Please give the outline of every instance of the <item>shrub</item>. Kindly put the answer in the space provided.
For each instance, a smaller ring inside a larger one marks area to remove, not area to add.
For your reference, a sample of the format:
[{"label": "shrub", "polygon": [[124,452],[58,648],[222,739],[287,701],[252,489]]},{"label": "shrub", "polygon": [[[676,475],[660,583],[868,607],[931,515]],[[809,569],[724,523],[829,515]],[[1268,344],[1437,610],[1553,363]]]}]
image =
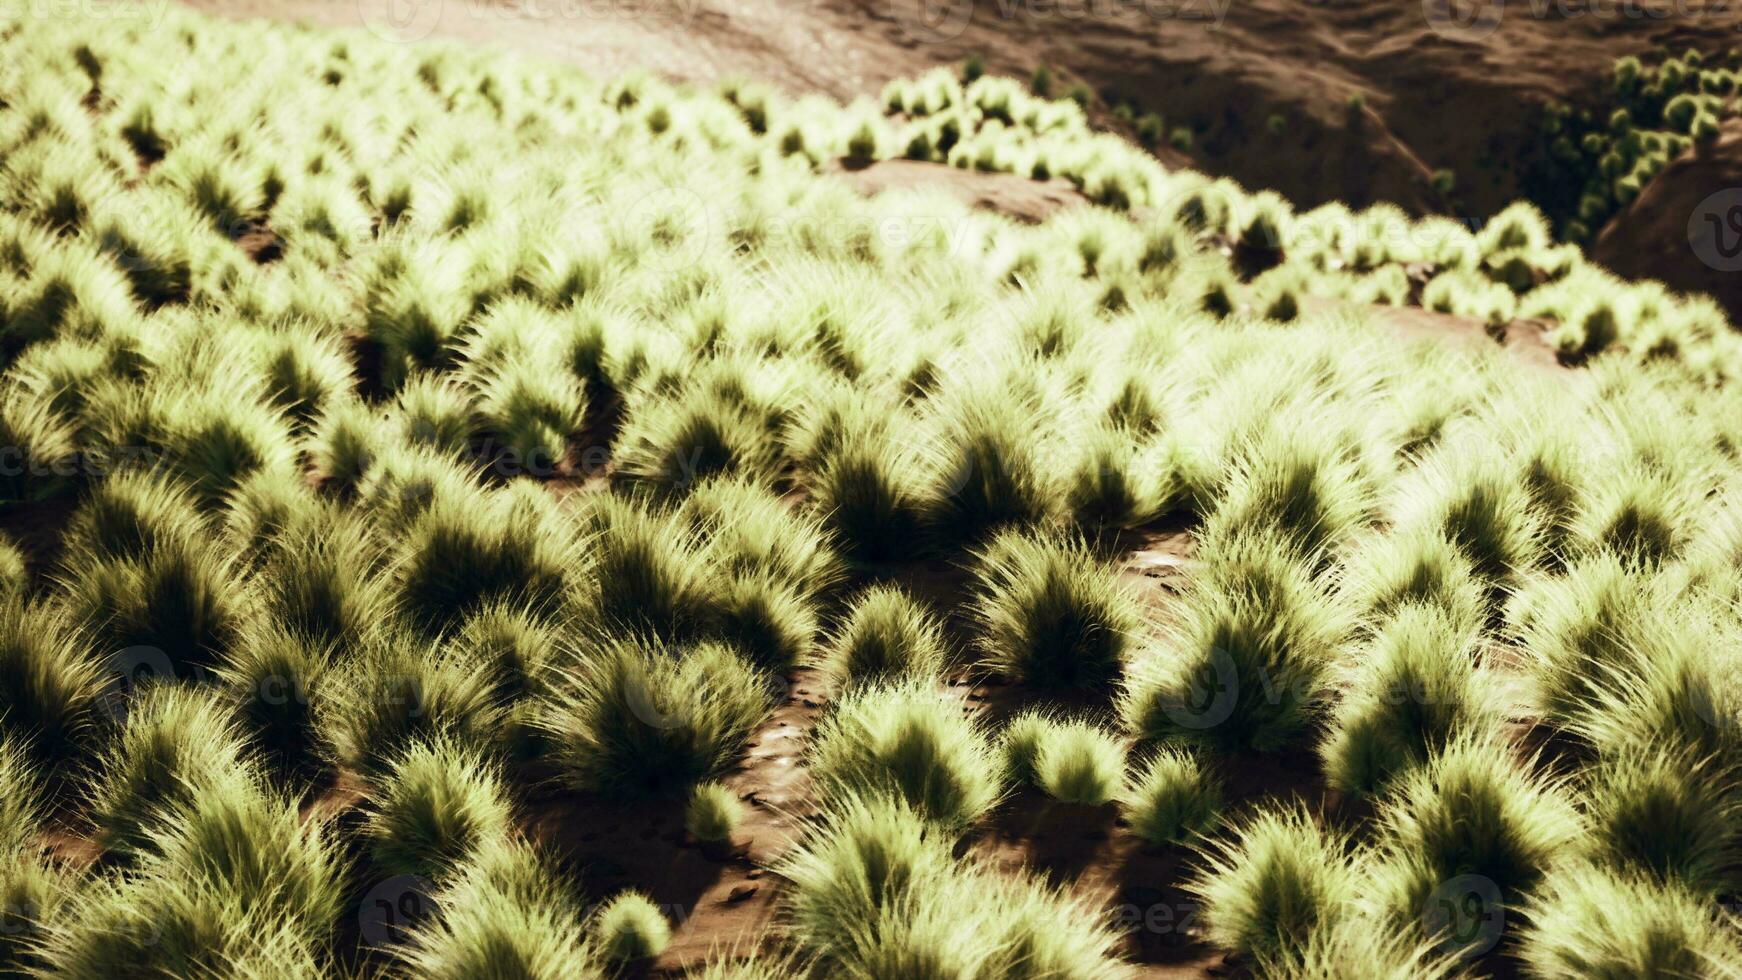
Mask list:
[{"label": "shrub", "polygon": [[322,935],[337,918],[345,902],[342,856],[320,821],[303,822],[295,801],[264,792],[245,771],[205,774],[199,790],[171,803],[147,834],[151,847],[140,871],[147,876],[186,880],[188,886],[222,895],[233,914],[265,916],[284,921],[310,936]]},{"label": "shrub", "polygon": [[623,965],[654,958],[664,951],[670,940],[670,926],[661,910],[640,892],[628,891],[618,894],[597,912],[590,925],[601,955],[610,963]]},{"label": "shrub", "polygon": [[1478,875],[1488,880],[1509,907],[1542,881],[1553,866],[1567,856],[1583,828],[1579,816],[1554,786],[1511,761],[1505,747],[1486,735],[1458,737],[1423,765],[1400,776],[1395,792],[1386,798],[1378,813],[1383,861],[1373,887],[1379,903],[1401,922],[1421,922],[1436,890],[1459,875]]},{"label": "shrub", "polygon": [[931,451],[936,460],[934,485],[928,497],[930,525],[944,535],[960,540],[976,540],[1007,525],[1037,524],[1052,516],[1059,500],[1055,476],[1044,464],[1035,433],[1048,431],[1038,393],[1022,391],[1023,382],[995,387],[988,383],[964,383],[959,390],[944,394],[935,419],[937,436]]},{"label": "shrub", "polygon": [[704,559],[734,574],[766,577],[795,591],[806,600],[818,597],[838,583],[845,573],[827,531],[820,523],[793,513],[770,489],[741,479],[713,479],[702,484],[685,499],[677,514],[698,529],[705,542]]},{"label": "shrub", "polygon": [[433,646],[401,629],[387,628],[371,636],[368,643],[320,684],[329,695],[315,702],[315,721],[336,762],[372,779],[388,771],[392,760],[414,743],[444,737],[481,751],[499,746],[503,711],[496,698],[490,664],[462,660],[460,652],[445,644]]},{"label": "shrub", "polygon": [[827,792],[886,793],[901,799],[931,819],[950,827],[965,827],[989,810],[997,799],[1001,775],[996,752],[974,724],[963,717],[958,707],[927,684],[908,683],[897,686],[862,687],[842,695],[815,732],[811,752],[812,775]]},{"label": "shrub", "polygon": [[1576,976],[1597,978],[1699,976],[1733,971],[1742,965],[1742,950],[1707,902],[1681,889],[1587,867],[1576,867],[1554,876],[1528,908],[1527,922],[1518,940],[1517,955],[1529,971],[1540,976]]},{"label": "shrub", "polygon": [[27,753],[23,739],[8,738],[0,741],[0,801],[0,855],[5,855],[9,861],[29,847],[43,827],[47,800],[38,775],[34,770],[35,760]]},{"label": "shrub", "polygon": [[45,923],[38,954],[48,974],[84,978],[138,974],[189,976],[221,974],[242,977],[275,976],[308,980],[330,974],[332,967],[320,952],[318,940],[300,923],[267,910],[239,908],[235,898],[170,877],[155,876],[142,879],[104,878],[73,894],[56,915]]},{"label": "shrub", "polygon": [[1260,434],[1232,451],[1236,461],[1226,482],[1225,497],[1207,521],[1205,535],[1212,537],[1229,528],[1258,528],[1274,531],[1292,541],[1303,555],[1315,560],[1348,537],[1366,516],[1366,490],[1343,450],[1323,435],[1310,436],[1267,425]]},{"label": "shrub", "polygon": [[707,477],[724,473],[738,474],[754,479],[767,479],[775,471],[777,455],[772,438],[764,426],[746,410],[717,393],[700,389],[679,399],[646,395],[630,408],[613,453],[617,473],[628,482],[671,491],[687,491]]},{"label": "shrub", "polygon": [[1633,663],[1633,648],[1659,618],[1668,601],[1659,584],[1610,557],[1576,561],[1562,577],[1544,580],[1520,597],[1527,604],[1519,631],[1529,670],[1533,700],[1545,718],[1562,727],[1582,717],[1596,691],[1606,686]]},{"label": "shrub", "polygon": [[1687,752],[1642,743],[1626,755],[1601,760],[1592,770],[1584,801],[1592,831],[1591,856],[1622,873],[1642,875],[1703,894],[1721,894],[1733,881],[1739,841],[1735,826],[1738,804],[1736,775],[1711,759],[1700,759]]},{"label": "shrub", "polygon": [[82,634],[60,607],[28,601],[16,593],[0,595],[0,728],[8,744],[27,746],[28,753],[42,765],[55,766],[76,757],[88,744],[100,717],[100,699],[104,693],[103,666],[91,656]]},{"label": "shrub", "polygon": [[1480,631],[1488,621],[1486,589],[1476,580],[1471,562],[1443,534],[1427,531],[1402,534],[1389,534],[1364,542],[1352,552],[1342,583],[1341,593],[1350,609],[1375,626],[1384,623],[1393,613],[1409,605],[1427,605],[1436,608],[1453,627]]},{"label": "shrub", "polygon": [[1720,765],[1736,766],[1742,758],[1742,731],[1732,722],[1742,708],[1742,685],[1738,684],[1735,625],[1723,625],[1695,608],[1661,616],[1629,649],[1628,661],[1618,667],[1602,668],[1607,676],[1567,725],[1570,732],[1605,755],[1627,758],[1643,743],[1689,752],[1698,757],[1713,757]]},{"label": "shrub", "polygon": [[433,632],[457,622],[468,613],[491,602],[509,602],[547,612],[561,607],[567,585],[566,568],[572,559],[567,546],[570,532],[547,514],[530,512],[516,505],[516,498],[504,493],[481,501],[437,497],[409,529],[397,567],[399,607],[411,621]]},{"label": "shrub", "polygon": [[246,591],[234,562],[220,553],[217,544],[208,540],[178,539],[163,541],[136,559],[106,559],[74,555],[69,564],[68,607],[98,648],[110,652],[152,647],[163,654],[175,676],[185,678],[218,666],[233,643],[246,614]]},{"label": "shrub", "polygon": [[1197,756],[1191,753],[1164,747],[1154,753],[1122,799],[1124,816],[1137,836],[1152,845],[1174,845],[1185,844],[1210,831],[1220,819],[1224,799],[1220,781],[1207,771]]},{"label": "shrub", "polygon": [[146,473],[121,473],[96,484],[73,515],[63,535],[63,549],[69,554],[85,562],[114,558],[140,558],[162,546],[182,543],[206,533],[208,529],[187,489],[172,481],[158,478]]},{"label": "shrub", "polygon": [[135,856],[149,845],[151,831],[159,824],[159,811],[197,800],[201,794],[242,766],[242,747],[238,734],[219,701],[201,689],[155,682],[143,688],[128,704],[126,721],[101,751],[90,793],[90,818],[101,846],[124,857]]},{"label": "shrub", "polygon": [[1237,533],[1202,545],[1205,566],[1191,582],[1179,624],[1157,654],[1134,660],[1127,679],[1120,709],[1129,730],[1142,739],[1174,738],[1227,750],[1273,751],[1290,743],[1317,714],[1333,653],[1347,632],[1340,608],[1300,563],[1288,543],[1271,535]]},{"label": "shrub", "polygon": [[294,632],[266,625],[247,630],[219,669],[217,675],[231,695],[245,735],[262,751],[272,773],[283,778],[310,779],[325,759],[312,704],[325,693],[324,684],[334,658],[334,648]]},{"label": "shrub", "polygon": [[418,373],[408,378],[399,388],[394,398],[393,422],[405,444],[416,447],[428,447],[439,453],[461,459],[470,451],[472,435],[478,427],[472,394],[449,376],[433,373]]},{"label": "shrub", "polygon": [[941,622],[921,603],[896,586],[881,585],[869,587],[853,600],[836,634],[830,640],[822,665],[840,691],[858,685],[893,680],[938,680],[950,657]]},{"label": "shrub", "polygon": [[416,875],[440,881],[448,878],[484,848],[507,840],[513,826],[512,809],[498,772],[483,757],[444,739],[414,742],[391,758],[374,791],[363,833],[373,865],[385,875]]},{"label": "shrub", "polygon": [[599,614],[604,621],[626,631],[637,631],[677,639],[698,635],[711,628],[719,605],[718,587],[702,557],[700,536],[675,518],[637,502],[609,496],[599,502],[591,517],[600,530],[593,544],[593,578]]},{"label": "shrub", "polygon": [[687,790],[694,782],[719,774],[742,748],[751,730],[770,709],[769,691],[752,669],[728,648],[710,643],[668,652],[636,641],[609,640],[601,649],[587,652],[556,688],[540,722],[550,743],[550,756],[565,783],[576,789],[627,798],[668,795]]},{"label": "shrub", "polygon": [[1357,882],[1342,836],[1319,829],[1309,814],[1297,809],[1261,813],[1231,830],[1228,835],[1205,844],[1201,867],[1186,889],[1202,903],[1200,912],[1205,938],[1215,946],[1269,964],[1297,961],[1309,936],[1334,923],[1354,898]]},{"label": "shrub", "polygon": [[594,980],[607,974],[597,962],[597,953],[580,920],[574,898],[536,852],[517,842],[491,843],[433,897],[438,913],[419,921],[393,952],[414,975],[442,980],[462,980],[505,973],[517,976],[573,976]]},{"label": "shrub", "polygon": [[8,854],[0,866],[0,909],[4,909],[5,930],[0,930],[0,970],[15,976],[25,976],[44,969],[40,944],[48,925],[59,917],[60,908],[70,890],[62,875],[44,861],[34,856]]},{"label": "shrub", "polygon": [[1461,735],[1496,731],[1500,720],[1477,662],[1477,637],[1467,624],[1457,624],[1433,606],[1405,605],[1383,625],[1361,657],[1347,692],[1338,706],[1321,753],[1328,782],[1344,792],[1375,794],[1401,771],[1421,763]]},{"label": "shrub", "polygon": [[1109,427],[1096,427],[1089,435],[1069,479],[1065,504],[1078,524],[1091,529],[1126,528],[1142,525],[1161,515],[1172,501],[1172,488],[1165,464],[1136,443],[1128,433]]},{"label": "shrub", "polygon": [[318,510],[310,518],[291,522],[271,537],[271,546],[255,580],[260,596],[259,610],[267,620],[319,643],[354,645],[370,629],[393,614],[381,549],[365,522],[336,510]]},{"label": "shrub", "polygon": [[1087,904],[1026,875],[1004,875],[973,860],[953,860],[950,837],[899,800],[848,794],[837,798],[820,823],[781,864],[780,871],[792,884],[789,905],[797,947],[829,971],[856,976],[1120,977],[1128,974],[1113,952],[1118,937],[1104,919],[1096,919]]},{"label": "shrub", "polygon": [[839,446],[825,455],[810,480],[808,502],[850,555],[864,562],[917,557],[925,518],[938,506],[915,460],[894,435],[884,432],[844,433]]},{"label": "shrub", "polygon": [[1039,687],[1105,689],[1119,676],[1122,663],[1141,620],[1134,602],[1112,568],[1095,557],[1081,540],[1053,535],[1003,531],[975,553],[976,600],[974,604],[982,666],[998,673]]},{"label": "shrub", "polygon": [[1124,750],[1115,738],[1098,726],[1081,722],[1062,722],[1054,724],[1039,742],[1033,763],[1034,778],[1037,786],[1050,797],[1068,803],[1091,806],[1100,806],[1116,798],[1122,789],[1124,766]]},{"label": "shrub", "polygon": [[1510,582],[1514,575],[1532,568],[1541,556],[1541,529],[1533,514],[1531,497],[1511,470],[1490,454],[1467,455],[1454,462],[1443,454],[1438,458],[1421,462],[1416,483],[1403,492],[1395,524],[1408,531],[1441,533],[1463,554],[1481,580],[1493,586]]},{"label": "shrub", "polygon": [[505,364],[479,379],[479,414],[486,428],[496,435],[515,462],[535,476],[549,475],[568,455],[568,439],[582,428],[586,410],[584,391],[580,385],[552,373],[547,365],[530,362]]},{"label": "shrub", "polygon": [[685,827],[692,837],[705,842],[728,841],[743,820],[744,808],[736,794],[719,782],[700,783],[693,789],[685,810]]}]

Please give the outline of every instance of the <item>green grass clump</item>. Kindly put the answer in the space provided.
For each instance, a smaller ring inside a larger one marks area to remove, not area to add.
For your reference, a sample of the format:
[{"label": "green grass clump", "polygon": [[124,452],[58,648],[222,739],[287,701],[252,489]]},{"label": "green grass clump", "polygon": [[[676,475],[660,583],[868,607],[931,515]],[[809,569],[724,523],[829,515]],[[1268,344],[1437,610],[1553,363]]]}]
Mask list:
[{"label": "green grass clump", "polygon": [[778,868],[791,885],[787,906],[798,951],[831,972],[851,976],[892,976],[1127,977],[1129,969],[1114,956],[1117,934],[1083,902],[1030,876],[1003,874],[973,859],[955,860],[949,834],[898,799],[849,793],[836,796],[818,824]]},{"label": "green grass clump", "polygon": [[1320,752],[1328,782],[1340,790],[1365,795],[1379,792],[1396,774],[1420,764],[1460,735],[1497,731],[1499,719],[1485,675],[1476,663],[1476,634],[1466,625],[1456,624],[1435,607],[1409,604],[1399,608],[1362,652],[1348,690],[1337,708]]},{"label": "green grass clump", "polygon": [[927,682],[910,682],[898,685],[858,688],[842,696],[814,733],[811,754],[812,775],[829,792],[887,793],[903,800],[929,818],[949,827],[967,826],[988,811],[997,800],[1002,775],[996,751],[974,724]]},{"label": "green grass clump", "polygon": [[267,916],[290,924],[305,935],[320,936],[337,918],[346,900],[342,856],[331,829],[318,820],[303,822],[296,801],[265,790],[245,772],[206,773],[200,791],[174,803],[149,835],[149,856],[141,865],[140,874],[185,880],[189,886],[219,893],[237,914]]},{"label": "green grass clump", "polygon": [[89,792],[90,819],[101,847],[125,857],[134,856],[149,847],[150,837],[162,810],[197,801],[220,780],[241,767],[244,749],[239,734],[223,705],[205,690],[158,682],[144,686],[127,704],[125,722],[102,749]]},{"label": "green grass clump", "polygon": [[742,748],[752,729],[770,709],[769,689],[752,668],[729,648],[711,642],[670,650],[631,640],[613,640],[598,649],[586,651],[556,686],[539,723],[550,744],[550,757],[560,771],[562,782],[574,788],[627,799],[683,793],[696,782],[719,774]]},{"label": "green grass clump", "polygon": [[30,755],[45,764],[57,764],[75,757],[88,745],[99,720],[106,683],[102,663],[92,656],[77,627],[61,609],[51,605],[30,602],[16,594],[0,595],[0,729],[9,741],[29,746]]},{"label": "green grass clump", "polygon": [[608,974],[583,923],[577,899],[538,852],[523,843],[509,841],[489,844],[432,897],[438,913],[419,921],[393,950],[395,957],[415,976],[452,980],[506,975],[534,977],[563,976],[600,980]]},{"label": "green grass clump", "polygon": [[1693,757],[1689,752],[1642,744],[1624,756],[1601,760],[1592,769],[1582,797],[1592,831],[1591,844],[1592,858],[1623,873],[1642,875],[1702,894],[1721,894],[1733,882],[1740,841],[1736,825],[1739,801],[1735,772],[1712,760]]},{"label": "green grass clump", "polygon": [[1527,921],[1518,940],[1518,958],[1534,976],[1575,976],[1617,980],[1624,977],[1684,977],[1726,975],[1742,967],[1742,953],[1729,926],[1708,902],[1685,890],[1590,867],[1575,867],[1553,877],[1527,909]]},{"label": "green grass clump", "polygon": [[1123,787],[1124,751],[1118,740],[1099,726],[1087,722],[1058,720],[1030,713],[1012,720],[1004,732],[1003,745],[1007,768],[1020,779],[1031,782],[1051,798],[1074,805],[1100,806],[1117,797]]},{"label": "green grass clump", "polygon": [[1416,482],[1402,495],[1396,524],[1411,532],[1443,534],[1470,563],[1478,577],[1492,588],[1510,583],[1515,575],[1533,567],[1541,557],[1541,530],[1528,492],[1510,469],[1491,454],[1466,455],[1453,460],[1448,451],[1420,463]]},{"label": "green grass clump", "polygon": [[976,552],[978,642],[981,666],[998,674],[1044,688],[1107,689],[1118,676],[1140,621],[1134,602],[1111,567],[1093,555],[1085,543],[1070,538],[1005,531]]},{"label": "green grass clump", "polygon": [[1525,619],[1518,628],[1523,647],[1528,655],[1533,699],[1544,718],[1565,728],[1585,715],[1596,692],[1611,687],[1634,660],[1634,647],[1657,626],[1667,608],[1660,583],[1612,558],[1600,557],[1576,562],[1560,577],[1542,581],[1522,595]]},{"label": "green grass clump", "polygon": [[1421,922],[1435,890],[1458,876],[1479,875],[1496,889],[1502,902],[1511,907],[1564,861],[1585,829],[1582,819],[1557,788],[1510,758],[1507,747],[1488,736],[1465,736],[1453,741],[1422,766],[1406,773],[1381,805],[1378,816],[1384,856],[1374,883],[1379,904],[1402,922]]},{"label": "green grass clump", "polygon": [[593,542],[593,575],[600,618],[620,629],[679,639],[701,634],[712,628],[719,608],[718,585],[701,555],[702,544],[698,534],[678,519],[641,503],[610,496],[598,503],[592,517],[600,530]]},{"label": "green grass clump", "polygon": [[495,692],[489,664],[462,659],[463,652],[446,644],[433,645],[403,630],[387,629],[373,636],[365,646],[323,680],[320,688],[328,695],[314,702],[316,725],[333,760],[370,778],[388,772],[395,757],[417,742],[445,736],[460,744],[480,750],[501,748],[503,708]]},{"label": "green grass clump", "polygon": [[1206,939],[1217,947],[1249,957],[1259,964],[1285,964],[1297,959],[1308,937],[1337,920],[1355,895],[1357,880],[1342,836],[1319,829],[1310,815],[1300,810],[1264,811],[1232,829],[1227,836],[1205,844],[1201,868],[1187,888],[1202,903],[1200,917]]},{"label": "green grass clump", "polygon": [[110,652],[142,647],[160,650],[177,677],[189,677],[216,667],[234,642],[246,616],[244,584],[237,565],[222,552],[215,541],[180,539],[164,541],[137,559],[75,559],[69,574],[69,606],[97,647]]},{"label": "green grass clump", "polygon": [[470,750],[443,740],[414,743],[392,759],[388,769],[375,786],[363,832],[373,865],[387,875],[416,875],[441,881],[462,867],[481,849],[507,839],[512,829],[512,809],[500,776],[489,762]]},{"label": "green grass clump", "polygon": [[840,689],[890,680],[938,680],[950,656],[940,621],[922,603],[897,586],[879,585],[867,589],[854,599],[835,635],[830,639],[821,664]]},{"label": "green grass clump", "polygon": [[635,891],[627,891],[617,895],[596,913],[589,924],[600,954],[606,961],[620,966],[651,959],[663,952],[671,938],[670,925],[664,914],[647,896]]},{"label": "green grass clump", "polygon": [[1455,627],[1478,631],[1488,623],[1488,592],[1476,578],[1472,564],[1444,535],[1432,531],[1409,534],[1389,534],[1364,542],[1351,558],[1344,572],[1342,593],[1351,609],[1376,624],[1386,621],[1397,610],[1412,603],[1435,607]]},{"label": "green grass clump", "polygon": [[1203,543],[1204,567],[1191,583],[1180,623],[1157,651],[1134,661],[1122,695],[1121,712],[1128,729],[1142,739],[1178,739],[1224,750],[1274,751],[1291,743],[1319,714],[1334,653],[1348,632],[1341,609],[1301,562],[1291,544],[1272,535],[1246,533]]},{"label": "green grass clump", "polygon": [[230,693],[245,737],[260,751],[269,771],[280,778],[306,780],[316,776],[326,757],[316,720],[313,704],[326,693],[324,686],[336,654],[333,647],[280,628],[262,627],[247,631],[216,674]]},{"label": "green grass clump", "polygon": [[700,783],[693,789],[685,810],[685,829],[698,840],[707,842],[728,841],[744,818],[744,807],[735,793],[719,782]]},{"label": "green grass clump", "polygon": [[433,631],[452,625],[465,614],[492,601],[506,601],[552,610],[561,603],[568,584],[567,568],[572,559],[567,529],[557,524],[560,519],[520,508],[517,499],[507,493],[480,501],[437,497],[408,530],[397,565],[397,598],[400,609],[411,621]]},{"label": "green grass clump", "polygon": [[1203,764],[1195,754],[1163,746],[1146,762],[1121,801],[1125,818],[1139,837],[1151,845],[1174,845],[1185,844],[1210,831],[1221,817],[1223,794],[1220,782]]},{"label": "green grass clump", "polygon": [[931,450],[937,476],[929,498],[928,520],[931,526],[950,539],[972,541],[1004,527],[1038,524],[1052,516],[1060,502],[1054,471],[1044,463],[1033,434],[1048,427],[1040,394],[1024,383],[1013,379],[1007,384],[979,380],[962,382],[943,397],[932,420],[938,432]]},{"label": "green grass clump", "polygon": [[809,502],[839,539],[846,554],[865,562],[915,557],[920,550],[925,522],[937,505],[911,450],[890,434],[881,432],[857,432],[844,435],[840,445],[823,456],[810,479]]},{"label": "green grass clump", "polygon": [[1316,556],[1345,539],[1366,515],[1366,491],[1359,477],[1338,446],[1321,436],[1300,438],[1300,433],[1272,426],[1249,444],[1234,449],[1236,462],[1227,480],[1225,496],[1207,522],[1206,533],[1213,536],[1225,528],[1241,529],[1254,527],[1272,530],[1292,541],[1305,555]]}]

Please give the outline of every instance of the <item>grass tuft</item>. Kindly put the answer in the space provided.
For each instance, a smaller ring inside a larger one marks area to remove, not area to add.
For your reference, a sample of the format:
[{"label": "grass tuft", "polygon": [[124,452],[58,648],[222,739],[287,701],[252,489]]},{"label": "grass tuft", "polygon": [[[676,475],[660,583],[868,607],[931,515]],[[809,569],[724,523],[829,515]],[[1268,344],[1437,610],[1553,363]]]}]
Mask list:
[{"label": "grass tuft", "polygon": [[742,748],[751,730],[770,709],[769,689],[755,671],[729,648],[711,642],[670,650],[633,640],[612,640],[597,650],[587,650],[557,684],[539,722],[550,744],[550,757],[565,784],[576,789],[630,799],[678,794],[701,780],[718,775]]},{"label": "grass tuft", "polygon": [[1223,795],[1220,781],[1208,771],[1195,754],[1165,747],[1153,754],[1122,799],[1125,818],[1139,837],[1152,845],[1175,845],[1186,844],[1209,832],[1221,818]]},{"label": "grass tuft", "polygon": [[910,682],[894,686],[860,687],[842,696],[814,733],[811,754],[812,776],[830,793],[884,793],[895,796],[933,820],[950,827],[965,827],[987,812],[996,801],[1002,774],[996,751],[973,723],[963,717],[958,706],[927,683]]},{"label": "grass tuft", "polygon": [[644,893],[628,891],[617,895],[595,914],[590,925],[600,953],[606,961],[621,966],[651,959],[663,952],[671,938],[670,925],[663,912]]},{"label": "grass tuft", "polygon": [[1008,531],[999,534],[975,553],[976,601],[974,607],[979,635],[980,665],[995,673],[1043,688],[1108,689],[1117,678],[1141,621],[1135,603],[1110,566],[1093,555],[1085,543],[1073,538]]},{"label": "grass tuft", "polygon": [[950,655],[941,622],[919,601],[897,586],[877,585],[867,588],[853,600],[837,632],[828,645],[822,664],[838,689],[890,680],[939,680]]},{"label": "grass tuft", "polygon": [[464,866],[482,849],[508,840],[513,824],[512,809],[500,776],[488,761],[466,748],[441,739],[431,742],[415,742],[393,758],[375,789],[363,831],[373,865],[386,875],[415,875],[442,882]]}]

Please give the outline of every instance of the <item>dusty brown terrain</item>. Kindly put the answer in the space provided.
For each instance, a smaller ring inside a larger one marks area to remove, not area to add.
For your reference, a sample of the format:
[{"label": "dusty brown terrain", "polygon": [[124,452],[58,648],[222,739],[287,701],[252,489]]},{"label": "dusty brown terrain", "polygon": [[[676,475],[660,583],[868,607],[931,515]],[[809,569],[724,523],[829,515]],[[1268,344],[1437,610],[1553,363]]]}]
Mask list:
[{"label": "dusty brown terrain", "polygon": [[[1458,209],[1485,215],[1517,197],[1531,177],[1539,106],[1548,99],[1577,99],[1617,56],[1663,46],[1727,47],[1742,24],[1742,10],[1708,0],[1535,0],[1509,5],[1473,0],[1448,10],[1442,0],[852,0],[183,0],[213,13],[371,27],[392,37],[448,36],[498,44],[580,64],[602,78],[640,69],[695,83],[742,75],[845,99],[877,92],[886,81],[980,53],[992,72],[1026,76],[1043,63],[1059,71],[1058,93],[1080,78],[1107,100],[1126,100],[1197,131],[1191,158],[1199,169],[1280,191],[1303,207],[1338,198],[1356,204],[1390,199],[1414,210]],[[1457,188],[1450,202],[1436,200],[1426,181],[1438,167],[1455,171]]]},{"label": "dusty brown terrain", "polygon": [[1727,122],[1716,143],[1693,149],[1676,160],[1625,210],[1616,215],[1601,233],[1591,253],[1597,262],[1626,277],[1659,279],[1675,290],[1709,293],[1736,318],[1742,318],[1742,184],[1742,121]]}]

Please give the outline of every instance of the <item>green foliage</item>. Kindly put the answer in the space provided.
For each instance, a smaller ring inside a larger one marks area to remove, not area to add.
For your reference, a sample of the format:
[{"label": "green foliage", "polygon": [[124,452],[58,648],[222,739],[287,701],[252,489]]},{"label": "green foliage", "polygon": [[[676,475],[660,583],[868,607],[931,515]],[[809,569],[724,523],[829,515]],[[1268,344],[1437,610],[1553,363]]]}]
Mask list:
[{"label": "green foliage", "polygon": [[1140,621],[1135,604],[1112,568],[1096,558],[1081,540],[1009,531],[999,534],[976,553],[976,611],[982,667],[1041,688],[1108,689],[1118,676]]},{"label": "green foliage", "polygon": [[983,734],[929,684],[912,682],[896,686],[860,687],[842,696],[815,733],[811,751],[811,774],[830,793],[891,795],[944,826],[959,828],[972,823],[990,809],[998,797],[1001,775],[997,754]]},{"label": "green foliage", "polygon": [[631,640],[614,640],[588,653],[556,685],[540,723],[563,781],[574,788],[630,799],[686,792],[693,783],[719,774],[742,748],[752,728],[769,711],[770,692],[750,666],[728,648],[710,643],[670,651]]}]

